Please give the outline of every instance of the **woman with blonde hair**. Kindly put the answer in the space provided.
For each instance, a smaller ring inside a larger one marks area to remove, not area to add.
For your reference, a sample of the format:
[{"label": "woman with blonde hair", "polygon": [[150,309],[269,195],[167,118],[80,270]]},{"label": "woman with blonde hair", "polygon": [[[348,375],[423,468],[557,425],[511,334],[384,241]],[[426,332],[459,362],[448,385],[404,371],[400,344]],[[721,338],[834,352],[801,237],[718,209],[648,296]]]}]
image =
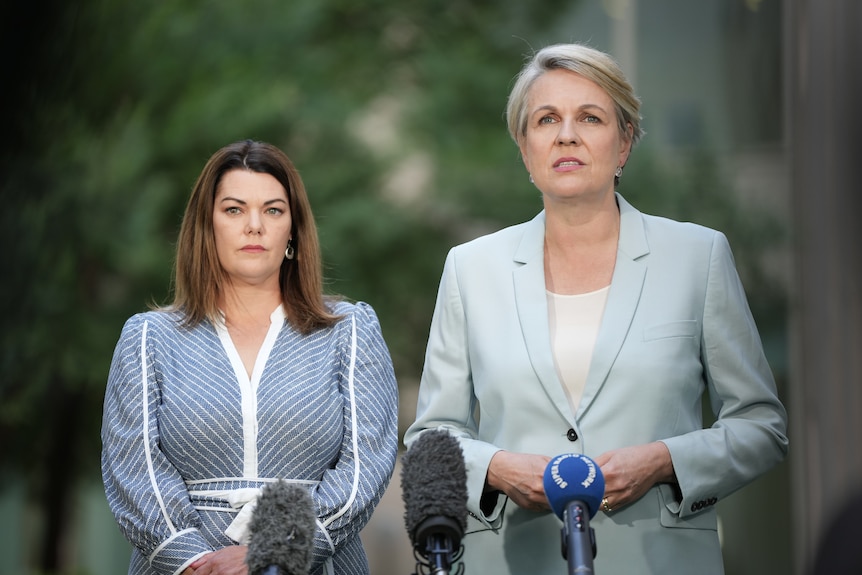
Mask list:
[{"label": "woman with blonde hair", "polygon": [[[724,234],[704,227],[642,214],[615,191],[632,149],[641,136],[640,103],[618,66],[609,55],[581,44],[561,44],[539,50],[518,75],[507,106],[508,124],[532,183],[541,193],[543,209],[535,218],[453,248],[446,258],[429,337],[415,420],[404,437],[408,446],[426,429],[446,429],[460,440],[467,468],[469,521],[464,558],[467,573],[554,574],[566,572],[561,552],[559,519],[550,511],[542,476],[552,456],[579,452],[595,459],[606,482],[600,511],[592,521],[598,550],[594,570],[601,574],[713,575],[723,573],[715,504],[782,461],[787,451],[786,418]],[[700,399],[706,393],[717,421],[704,429]]]}]

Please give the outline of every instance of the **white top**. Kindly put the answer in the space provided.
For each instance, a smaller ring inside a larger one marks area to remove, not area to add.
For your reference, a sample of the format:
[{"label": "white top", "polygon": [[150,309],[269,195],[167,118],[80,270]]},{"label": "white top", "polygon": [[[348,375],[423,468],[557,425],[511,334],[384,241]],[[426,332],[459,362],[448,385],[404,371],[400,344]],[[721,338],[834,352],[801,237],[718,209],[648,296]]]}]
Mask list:
[{"label": "white top", "polygon": [[547,291],[551,342],[556,371],[566,393],[572,410],[576,413],[582,396],[609,290],[609,285],[598,290],[584,294],[570,295],[561,295]]}]

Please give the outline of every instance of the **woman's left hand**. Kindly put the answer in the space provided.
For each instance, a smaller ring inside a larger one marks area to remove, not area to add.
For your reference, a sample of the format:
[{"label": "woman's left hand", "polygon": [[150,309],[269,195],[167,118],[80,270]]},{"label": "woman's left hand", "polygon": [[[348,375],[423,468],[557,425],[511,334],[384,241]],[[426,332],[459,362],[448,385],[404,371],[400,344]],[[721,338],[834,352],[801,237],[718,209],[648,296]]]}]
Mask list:
[{"label": "woman's left hand", "polygon": [[190,565],[190,567],[183,571],[181,575],[248,575],[247,565],[245,561],[248,547],[243,545],[233,545],[218,550],[205,555]]},{"label": "woman's left hand", "polygon": [[675,481],[675,475],[669,451],[663,442],[654,442],[643,445],[627,447],[606,452],[595,458],[595,462],[599,465],[605,480],[605,490],[602,511],[618,509],[639,499],[653,486],[658,483]]}]

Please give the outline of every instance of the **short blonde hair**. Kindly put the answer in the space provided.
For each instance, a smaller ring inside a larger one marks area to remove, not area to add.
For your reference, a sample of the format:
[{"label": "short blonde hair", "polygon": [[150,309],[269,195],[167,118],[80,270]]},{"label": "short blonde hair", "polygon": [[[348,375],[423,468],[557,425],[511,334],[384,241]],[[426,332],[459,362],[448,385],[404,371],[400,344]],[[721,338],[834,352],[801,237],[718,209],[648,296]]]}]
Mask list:
[{"label": "short blonde hair", "polygon": [[[636,95],[617,62],[608,54],[581,44],[573,43],[551,45],[536,52],[519,73],[508,99],[506,114],[509,133],[519,146],[524,142],[527,126],[527,109],[529,93],[536,80],[545,73],[552,70],[563,69],[576,73],[592,81],[605,90],[614,102],[620,131],[624,138],[630,138],[634,146],[644,133],[640,126],[640,100]],[[631,125],[631,135],[627,128]]]}]

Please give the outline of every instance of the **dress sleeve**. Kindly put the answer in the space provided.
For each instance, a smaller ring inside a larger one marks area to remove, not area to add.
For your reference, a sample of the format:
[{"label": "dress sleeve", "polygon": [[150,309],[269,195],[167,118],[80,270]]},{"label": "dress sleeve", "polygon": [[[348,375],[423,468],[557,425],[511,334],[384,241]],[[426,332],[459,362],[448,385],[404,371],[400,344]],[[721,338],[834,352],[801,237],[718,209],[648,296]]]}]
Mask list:
[{"label": "dress sleeve", "polygon": [[398,445],[398,390],[391,358],[376,315],[371,306],[359,301],[341,323],[340,346],[343,356],[340,380],[344,403],[343,434],[339,458],[334,468],[327,470],[313,493],[319,512],[319,527],[314,544],[312,572],[346,542],[357,536],[369,520],[390,481],[394,468]]},{"label": "dress sleeve", "polygon": [[696,513],[707,503],[712,504],[739,489],[780,462],[786,455],[788,448],[786,411],[779,399],[771,370],[766,360],[759,334],[754,321],[725,236],[717,231],[712,246],[703,315],[702,361],[711,407],[716,419],[710,428],[663,440],[670,450],[682,497],[678,507],[670,510],[682,517]]},{"label": "dress sleeve", "polygon": [[101,468],[107,500],[122,533],[148,560],[156,573],[177,574],[197,558],[213,550],[199,531],[199,516],[190,502],[185,484],[178,472],[159,449],[159,429],[160,379],[152,337],[147,332],[153,328],[141,314],[127,321],[115,350],[109,373],[103,411]]}]

